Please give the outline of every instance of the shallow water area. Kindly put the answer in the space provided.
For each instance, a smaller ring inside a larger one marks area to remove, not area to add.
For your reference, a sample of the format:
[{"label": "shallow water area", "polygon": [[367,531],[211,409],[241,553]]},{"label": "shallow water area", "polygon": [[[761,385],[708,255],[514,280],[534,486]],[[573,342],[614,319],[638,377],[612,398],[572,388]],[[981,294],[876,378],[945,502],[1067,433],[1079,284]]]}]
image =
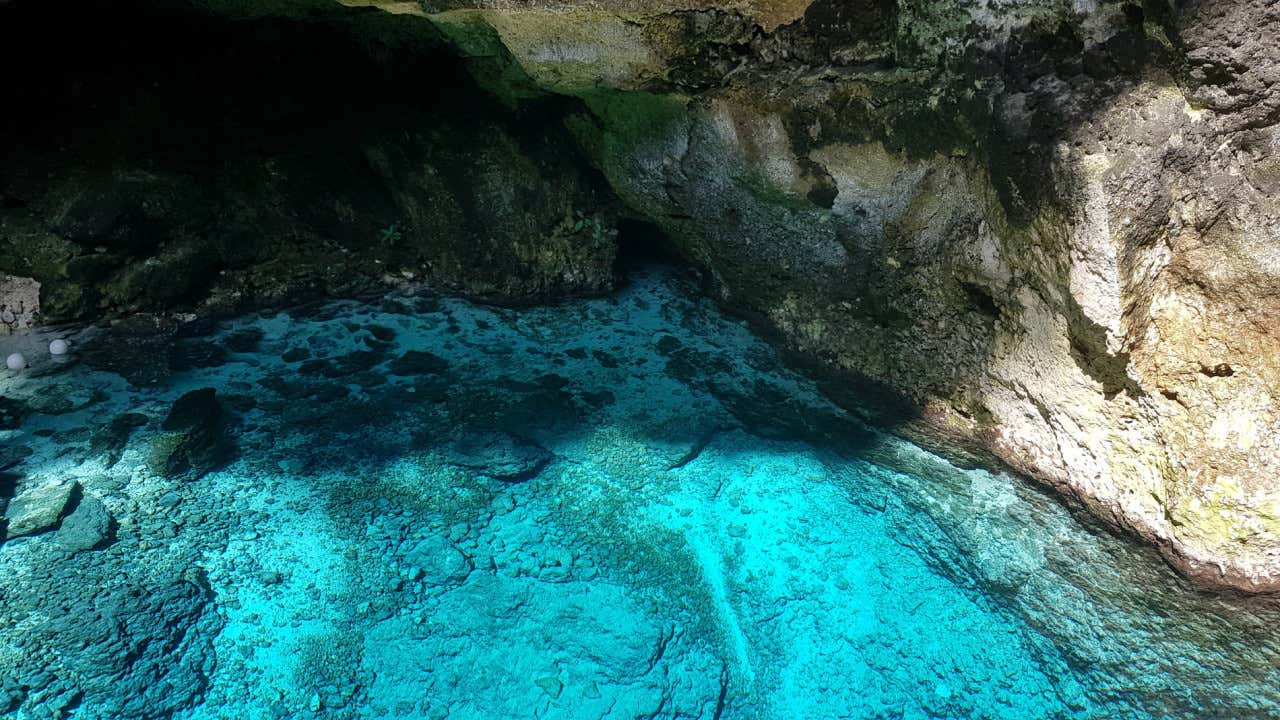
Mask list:
[{"label": "shallow water area", "polygon": [[[73,359],[57,366],[46,358],[4,379],[0,496],[8,499],[9,539],[0,546],[0,711],[13,718],[530,718],[1259,718],[1280,716],[1280,611],[1272,600],[1203,592],[1184,585],[1149,551],[1089,526],[1021,478],[956,468],[906,443],[865,428],[781,363],[769,347],[663,269],[641,272],[615,296],[514,311],[408,292],[376,302],[336,302],[173,331],[163,343],[123,352],[87,351],[113,341],[110,334],[72,340]],[[44,337],[26,338],[33,359]]]}]

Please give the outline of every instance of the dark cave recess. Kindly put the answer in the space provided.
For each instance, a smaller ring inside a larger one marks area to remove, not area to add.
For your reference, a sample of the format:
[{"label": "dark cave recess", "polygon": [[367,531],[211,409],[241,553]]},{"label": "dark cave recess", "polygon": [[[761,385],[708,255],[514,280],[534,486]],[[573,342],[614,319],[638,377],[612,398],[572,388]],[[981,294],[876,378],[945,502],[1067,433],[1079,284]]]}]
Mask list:
[{"label": "dark cave recess", "polygon": [[561,125],[567,99],[546,98],[508,109],[478,88],[425,19],[391,17],[377,10],[343,8],[307,19],[227,20],[190,8],[135,2],[90,2],[68,10],[33,0],[18,0],[0,7],[0,58],[13,69],[4,93],[10,111],[0,115],[0,272],[39,279],[46,320],[80,319],[177,308],[235,311],[260,304],[369,290],[392,278],[420,280],[482,299],[518,303],[607,290],[613,283],[614,242],[584,242],[584,227],[616,226],[617,203]]}]

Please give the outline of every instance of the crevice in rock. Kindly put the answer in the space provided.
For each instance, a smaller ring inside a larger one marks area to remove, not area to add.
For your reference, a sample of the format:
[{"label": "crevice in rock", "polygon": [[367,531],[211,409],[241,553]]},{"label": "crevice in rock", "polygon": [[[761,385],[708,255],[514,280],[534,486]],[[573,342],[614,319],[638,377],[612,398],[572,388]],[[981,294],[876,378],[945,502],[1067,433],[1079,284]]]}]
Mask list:
[{"label": "crevice in rock", "polygon": [[660,229],[656,224],[643,220],[625,217],[618,222],[618,249],[616,265],[618,275],[624,277],[634,271],[653,265],[683,265],[688,263],[681,255],[669,236]]},{"label": "crevice in rock", "polygon": [[1002,310],[989,290],[975,283],[965,281],[961,281],[960,285],[972,305],[978,312],[994,321],[999,319],[1002,315]]},{"label": "crevice in rock", "polygon": [[1219,363],[1212,366],[1201,365],[1200,369],[1200,373],[1208,377],[1215,378],[1229,377],[1235,374],[1234,368],[1229,363]]},{"label": "crevice in rock", "polygon": [[1108,349],[1106,329],[1088,317],[1072,296],[1068,294],[1068,335],[1072,358],[1083,372],[1095,381],[1101,384],[1104,395],[1108,400],[1123,392],[1132,398],[1146,397],[1147,393],[1136,380],[1129,376],[1130,352],[1111,353]]}]

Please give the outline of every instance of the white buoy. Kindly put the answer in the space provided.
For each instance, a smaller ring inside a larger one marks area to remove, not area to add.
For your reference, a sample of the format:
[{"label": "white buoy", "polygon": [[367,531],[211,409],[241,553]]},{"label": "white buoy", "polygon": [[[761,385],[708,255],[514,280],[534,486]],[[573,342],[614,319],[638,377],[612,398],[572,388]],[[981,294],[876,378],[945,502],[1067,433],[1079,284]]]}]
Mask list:
[{"label": "white buoy", "polygon": [[68,351],[68,345],[66,341],[61,339],[55,339],[49,343],[49,351],[52,356],[64,356]]},{"label": "white buoy", "polygon": [[20,353],[11,353],[6,360],[6,365],[9,370],[14,371],[19,371],[26,367],[26,358]]}]

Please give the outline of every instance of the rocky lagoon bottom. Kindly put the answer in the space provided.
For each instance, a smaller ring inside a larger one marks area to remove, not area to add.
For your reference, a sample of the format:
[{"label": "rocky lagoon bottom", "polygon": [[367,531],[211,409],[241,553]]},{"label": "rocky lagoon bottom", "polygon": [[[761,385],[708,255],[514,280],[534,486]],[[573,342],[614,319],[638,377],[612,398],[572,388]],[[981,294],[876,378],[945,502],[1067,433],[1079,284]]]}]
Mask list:
[{"label": "rocky lagoon bottom", "polygon": [[1273,600],[1209,593],[1184,585],[1148,550],[1098,530],[1019,477],[956,468],[914,446],[865,429],[779,361],[770,348],[662,270],[652,270],[612,297],[516,311],[406,293],[370,303],[334,302],[213,325],[200,322],[161,334],[77,331],[67,363],[40,357],[50,335],[5,339],[34,359],[32,368],[0,379],[0,505],[7,504],[8,539],[0,547],[0,717],[132,719],[376,718],[478,720],[513,718],[737,718],[1280,718],[1280,610]]}]

